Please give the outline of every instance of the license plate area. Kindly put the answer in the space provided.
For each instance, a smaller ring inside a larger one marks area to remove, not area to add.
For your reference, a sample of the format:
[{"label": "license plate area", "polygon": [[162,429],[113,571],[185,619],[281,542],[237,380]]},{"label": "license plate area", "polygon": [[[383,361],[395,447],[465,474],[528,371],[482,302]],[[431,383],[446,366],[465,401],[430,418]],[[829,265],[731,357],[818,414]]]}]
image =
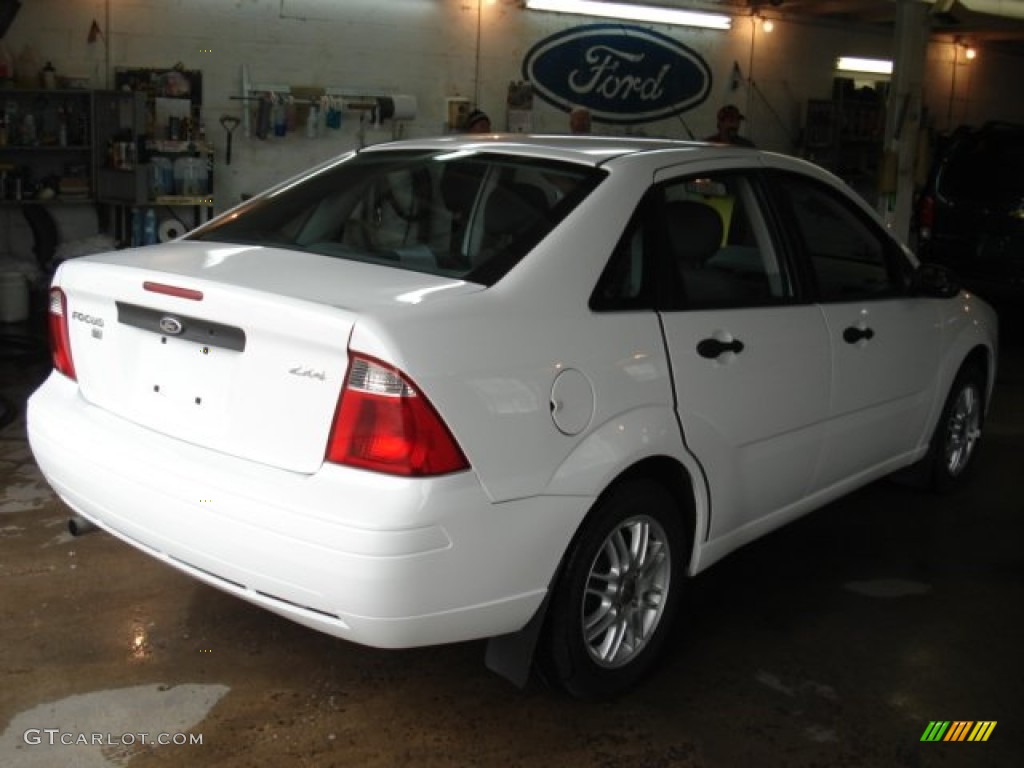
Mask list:
[{"label": "license plate area", "polygon": [[208,411],[226,406],[226,390],[231,376],[232,358],[238,357],[235,353],[185,340],[166,337],[145,338],[139,384],[155,399],[164,401],[169,407]]},{"label": "license plate area", "polygon": [[241,353],[183,339],[131,330],[137,366],[132,377],[132,400],[136,421],[166,434],[210,446],[219,445],[229,426],[231,403],[230,394]]}]

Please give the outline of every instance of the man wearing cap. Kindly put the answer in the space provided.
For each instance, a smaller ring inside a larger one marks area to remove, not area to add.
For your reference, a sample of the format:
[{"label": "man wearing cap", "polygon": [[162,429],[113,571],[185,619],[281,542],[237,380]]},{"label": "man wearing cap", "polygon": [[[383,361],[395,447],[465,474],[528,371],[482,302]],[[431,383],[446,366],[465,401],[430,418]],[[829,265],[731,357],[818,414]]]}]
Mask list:
[{"label": "man wearing cap", "polygon": [[731,103],[720,108],[717,114],[717,132],[710,136],[706,137],[705,141],[729,144],[741,146],[754,147],[754,143],[748,139],[738,135],[740,124],[745,118],[738,108]]},{"label": "man wearing cap", "polygon": [[471,133],[490,133],[492,129],[490,118],[485,112],[479,109],[474,109],[467,116],[464,126],[466,132]]}]

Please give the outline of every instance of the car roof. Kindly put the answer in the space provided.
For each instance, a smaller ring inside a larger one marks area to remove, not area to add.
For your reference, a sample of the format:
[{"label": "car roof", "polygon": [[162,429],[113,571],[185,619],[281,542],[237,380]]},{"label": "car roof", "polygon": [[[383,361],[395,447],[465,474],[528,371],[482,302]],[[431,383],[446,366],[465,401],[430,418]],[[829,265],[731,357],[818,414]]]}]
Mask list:
[{"label": "car roof", "polygon": [[611,159],[637,154],[672,151],[693,155],[705,155],[733,152],[756,155],[758,151],[751,148],[712,144],[707,142],[652,138],[587,135],[547,135],[504,133],[485,134],[461,134],[429,138],[402,140],[368,147],[362,152],[391,151],[403,149],[446,150],[454,152],[497,152],[565,161],[597,166]]},{"label": "car roof", "polygon": [[872,210],[866,201],[852,193],[848,185],[823,167],[804,159],[766,150],[736,145],[658,138],[589,135],[492,133],[488,134],[456,134],[436,137],[401,140],[374,145],[361,149],[359,154],[405,150],[448,151],[452,153],[472,153],[491,152],[547,160],[578,163],[593,167],[622,163],[651,172],[671,166],[722,162],[723,167],[753,166],[799,172],[847,191],[865,209]]}]

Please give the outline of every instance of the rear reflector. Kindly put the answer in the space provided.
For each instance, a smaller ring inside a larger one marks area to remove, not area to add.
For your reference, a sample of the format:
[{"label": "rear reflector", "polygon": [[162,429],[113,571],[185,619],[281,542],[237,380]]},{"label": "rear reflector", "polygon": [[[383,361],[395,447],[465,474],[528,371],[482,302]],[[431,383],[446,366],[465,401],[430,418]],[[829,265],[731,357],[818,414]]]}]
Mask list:
[{"label": "rear reflector", "polygon": [[467,469],[468,463],[451,433],[428,401],[399,371],[370,358],[353,355],[330,437],[326,459],[331,462],[382,472],[407,476],[425,476],[445,474]]},{"label": "rear reflector", "polygon": [[73,380],[77,379],[72,357],[69,335],[66,296],[60,288],[52,288],[49,294],[48,327],[51,351],[53,364],[56,370]]},{"label": "rear reflector", "polygon": [[144,290],[165,295],[197,301],[203,300],[203,293],[197,290],[159,283],[146,281],[143,284]]}]

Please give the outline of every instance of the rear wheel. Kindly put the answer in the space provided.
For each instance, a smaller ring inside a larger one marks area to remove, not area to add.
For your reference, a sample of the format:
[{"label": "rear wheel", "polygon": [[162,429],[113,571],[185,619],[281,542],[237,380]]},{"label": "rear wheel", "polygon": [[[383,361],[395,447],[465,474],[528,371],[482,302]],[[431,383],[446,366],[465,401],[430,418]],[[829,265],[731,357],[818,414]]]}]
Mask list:
[{"label": "rear wheel", "polygon": [[688,554],[687,539],[672,497],[665,488],[649,479],[628,482],[612,490],[597,506],[571,548],[548,610],[543,662],[548,677],[574,695],[586,697],[612,695],[636,683],[653,666],[673,622]]}]

